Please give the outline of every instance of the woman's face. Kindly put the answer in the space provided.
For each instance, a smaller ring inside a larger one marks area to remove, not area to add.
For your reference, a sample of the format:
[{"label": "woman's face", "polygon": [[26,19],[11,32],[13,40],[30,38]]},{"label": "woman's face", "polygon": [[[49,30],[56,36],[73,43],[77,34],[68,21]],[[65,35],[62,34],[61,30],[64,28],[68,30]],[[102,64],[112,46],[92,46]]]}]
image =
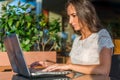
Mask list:
[{"label": "woman's face", "polygon": [[81,30],[82,26],[83,25],[79,22],[77,14],[75,9],[73,5],[71,3],[67,8],[67,13],[69,17],[69,23],[72,25],[74,30],[76,31]]}]

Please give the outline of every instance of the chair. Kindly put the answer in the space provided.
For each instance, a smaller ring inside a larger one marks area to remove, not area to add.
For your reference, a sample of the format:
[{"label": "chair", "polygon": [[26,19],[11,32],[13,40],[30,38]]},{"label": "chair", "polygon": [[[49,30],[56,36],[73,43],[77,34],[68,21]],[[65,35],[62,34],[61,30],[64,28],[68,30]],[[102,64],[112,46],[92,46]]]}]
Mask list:
[{"label": "chair", "polygon": [[110,76],[113,77],[120,78],[120,55],[118,53],[117,55],[113,55],[112,58],[111,68],[110,72]]}]

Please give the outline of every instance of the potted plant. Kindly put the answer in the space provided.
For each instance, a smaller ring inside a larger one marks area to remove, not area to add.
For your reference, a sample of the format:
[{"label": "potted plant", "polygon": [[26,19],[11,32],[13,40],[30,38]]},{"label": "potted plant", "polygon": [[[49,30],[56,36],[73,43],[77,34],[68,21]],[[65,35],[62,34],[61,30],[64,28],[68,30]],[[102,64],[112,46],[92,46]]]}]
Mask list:
[{"label": "potted plant", "polygon": [[[54,61],[55,61],[56,54],[56,49],[58,50],[60,47],[60,36],[59,38],[58,34],[60,31],[61,24],[59,20],[60,19],[54,19],[53,21],[49,22],[46,21],[46,17],[41,12],[41,14],[36,16],[36,14],[34,10],[30,10],[29,8],[31,8],[31,5],[27,4],[23,4],[21,5],[19,1],[18,6],[11,6],[7,4],[8,5],[3,5],[2,8],[4,11],[4,12],[0,18],[0,56],[2,55],[1,53],[5,51],[6,51],[4,47],[3,41],[5,36],[6,36],[6,32],[8,34],[14,33],[18,34],[18,35],[20,42],[21,47],[24,52],[26,59],[27,57],[27,61],[34,60],[42,59],[43,60],[47,58],[52,56],[52,58],[48,58]],[[49,52],[50,53],[45,53],[45,51],[54,51],[53,53]],[[3,61],[7,59],[7,57],[5,58],[1,58],[2,60]],[[44,51],[44,54],[39,52]],[[38,57],[42,55],[44,57]],[[38,52],[33,52],[35,50]],[[35,53],[39,53],[40,54],[35,54]],[[38,19],[40,20],[37,20]],[[6,54],[5,55],[6,57]],[[50,56],[47,56],[48,55]]]},{"label": "potted plant", "polygon": [[[21,5],[19,1],[18,6],[3,5],[2,8],[4,10],[4,14],[2,14],[2,17],[0,19],[0,26],[1,24],[0,31],[0,49],[1,51],[5,51],[5,49],[3,43],[3,39],[6,35],[7,32],[7,34],[10,33],[14,33],[18,34],[20,40],[21,46],[24,51],[36,50],[43,51],[47,50],[48,51],[55,50],[59,48],[60,44],[60,38],[57,33],[60,32],[60,26],[61,28],[60,24],[59,19],[55,19],[51,22],[47,22],[45,17],[44,14],[41,14],[36,16],[36,14],[34,10],[29,11],[29,9],[31,5],[27,4],[25,4]],[[48,46],[51,48],[47,49],[46,49],[46,45],[48,48]],[[38,18],[39,20],[39,21],[37,20]]]},{"label": "potted plant", "polygon": [[36,16],[35,18],[34,13],[33,11],[29,12],[30,5],[29,4],[25,5],[26,4],[20,5],[22,4],[18,3],[18,6],[11,6],[7,4],[2,6],[2,9],[4,12],[1,17],[0,20],[0,26],[1,24],[0,30],[0,34],[1,36],[0,41],[0,45],[1,51],[5,51],[3,44],[3,39],[6,35],[6,33],[15,33],[19,35],[20,42],[23,50],[28,51],[29,51],[31,47],[37,39],[38,39],[36,35],[38,34],[38,32],[36,26]]}]

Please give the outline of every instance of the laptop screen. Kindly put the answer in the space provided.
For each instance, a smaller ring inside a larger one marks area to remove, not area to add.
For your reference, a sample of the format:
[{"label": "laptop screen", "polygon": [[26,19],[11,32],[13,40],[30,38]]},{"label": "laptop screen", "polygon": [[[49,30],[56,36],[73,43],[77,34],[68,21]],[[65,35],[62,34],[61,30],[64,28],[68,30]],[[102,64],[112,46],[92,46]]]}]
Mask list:
[{"label": "laptop screen", "polygon": [[10,63],[12,67],[13,71],[19,74],[24,75],[29,77],[30,75],[30,73],[28,69],[23,55],[22,50],[20,46],[20,42],[19,42],[17,34],[12,34],[8,35],[4,40],[4,42],[5,48],[6,48]]}]

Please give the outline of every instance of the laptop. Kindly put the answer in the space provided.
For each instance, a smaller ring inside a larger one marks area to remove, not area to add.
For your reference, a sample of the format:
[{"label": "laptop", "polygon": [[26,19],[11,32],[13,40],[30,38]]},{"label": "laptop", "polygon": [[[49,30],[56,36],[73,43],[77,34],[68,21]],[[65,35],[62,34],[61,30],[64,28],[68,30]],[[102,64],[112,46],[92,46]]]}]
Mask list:
[{"label": "laptop", "polygon": [[47,72],[43,72],[40,70],[33,70],[29,69],[26,63],[22,50],[20,46],[20,41],[19,43],[18,35],[16,34],[9,34],[11,35],[7,35],[4,40],[4,43],[8,56],[10,62],[13,72],[18,73],[20,75],[27,77],[42,77],[57,76],[62,76],[70,73],[72,71],[61,71]]}]

